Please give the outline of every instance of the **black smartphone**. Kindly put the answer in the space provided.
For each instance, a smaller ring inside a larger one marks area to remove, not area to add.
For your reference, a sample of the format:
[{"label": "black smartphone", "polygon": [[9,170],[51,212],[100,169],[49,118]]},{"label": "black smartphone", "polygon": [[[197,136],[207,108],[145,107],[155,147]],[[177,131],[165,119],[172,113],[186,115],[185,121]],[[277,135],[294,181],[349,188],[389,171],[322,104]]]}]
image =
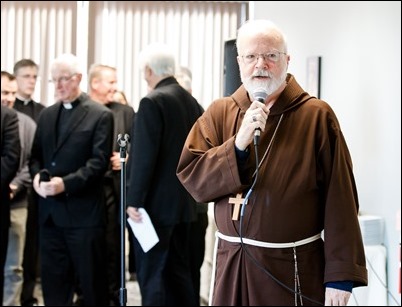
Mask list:
[{"label": "black smartphone", "polygon": [[48,170],[46,169],[44,169],[40,171],[39,174],[40,178],[39,176],[39,182],[47,182],[51,180],[51,176]]}]

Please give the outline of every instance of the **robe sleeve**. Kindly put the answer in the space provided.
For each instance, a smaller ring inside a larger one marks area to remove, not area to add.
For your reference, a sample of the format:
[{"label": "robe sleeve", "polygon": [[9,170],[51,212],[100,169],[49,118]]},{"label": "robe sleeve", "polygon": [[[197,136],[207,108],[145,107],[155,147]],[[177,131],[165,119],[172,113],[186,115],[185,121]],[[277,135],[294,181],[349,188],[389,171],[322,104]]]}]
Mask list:
[{"label": "robe sleeve", "polygon": [[[177,169],[177,176],[189,193],[199,202],[210,202],[244,188],[245,186],[241,181],[239,174],[234,144],[236,128],[236,121],[233,121],[234,111],[222,112],[223,103],[214,103],[208,108],[191,129],[184,146],[182,152]],[[228,121],[228,116],[232,119]]]},{"label": "robe sleeve", "polygon": [[323,184],[322,189],[326,190],[325,209],[324,232],[326,266],[325,271],[324,282],[353,281],[353,286],[355,287],[367,285],[367,274],[364,250],[358,218],[359,203],[356,185],[353,173],[353,169],[351,157],[343,135],[338,122],[330,107],[325,120],[327,128],[324,133],[329,133],[326,135],[322,135],[322,140],[319,160],[321,164]]}]

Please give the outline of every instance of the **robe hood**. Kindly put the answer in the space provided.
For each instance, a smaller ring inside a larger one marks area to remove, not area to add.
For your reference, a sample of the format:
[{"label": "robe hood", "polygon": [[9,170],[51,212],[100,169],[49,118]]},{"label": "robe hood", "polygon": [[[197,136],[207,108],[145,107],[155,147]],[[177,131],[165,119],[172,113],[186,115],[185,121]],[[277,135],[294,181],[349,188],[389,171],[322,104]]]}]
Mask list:
[{"label": "robe hood", "polygon": [[[311,98],[309,94],[303,90],[301,86],[298,84],[293,75],[288,73],[286,80],[287,84],[285,88],[276,101],[270,110],[270,115],[280,115],[297,107],[305,102]],[[245,113],[251,104],[251,100],[249,95],[245,89],[243,84],[230,96],[239,107],[240,107],[241,111]]]}]

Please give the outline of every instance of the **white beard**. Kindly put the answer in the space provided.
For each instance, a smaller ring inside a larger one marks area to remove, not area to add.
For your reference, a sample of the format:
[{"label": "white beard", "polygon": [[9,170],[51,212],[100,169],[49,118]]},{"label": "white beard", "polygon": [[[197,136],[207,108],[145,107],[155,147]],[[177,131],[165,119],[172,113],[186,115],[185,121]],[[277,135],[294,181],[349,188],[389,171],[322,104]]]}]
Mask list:
[{"label": "white beard", "polygon": [[[287,72],[285,68],[280,76],[276,78],[269,72],[265,70],[260,70],[255,73],[249,77],[245,79],[242,74],[241,77],[244,86],[248,93],[251,94],[261,88],[266,90],[268,96],[275,92],[283,83],[286,79]],[[258,79],[252,79],[258,76],[270,77],[267,79],[262,80]]]}]

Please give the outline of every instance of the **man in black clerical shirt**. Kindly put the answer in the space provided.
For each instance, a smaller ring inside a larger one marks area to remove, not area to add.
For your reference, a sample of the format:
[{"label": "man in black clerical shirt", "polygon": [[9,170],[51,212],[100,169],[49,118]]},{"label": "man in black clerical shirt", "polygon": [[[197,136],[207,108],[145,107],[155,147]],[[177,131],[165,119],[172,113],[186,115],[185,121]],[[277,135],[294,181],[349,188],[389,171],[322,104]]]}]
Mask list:
[{"label": "man in black clerical shirt", "polygon": [[[28,213],[26,225],[26,239],[24,248],[23,267],[23,286],[21,296],[21,306],[32,306],[37,305],[38,299],[33,296],[37,278],[39,276],[38,263],[39,254],[38,249],[38,205],[37,196],[33,189],[28,189]],[[16,78],[18,86],[15,102],[13,108],[29,116],[37,123],[39,115],[45,106],[33,100],[33,95],[35,90],[38,74],[38,66],[32,59],[21,59],[14,64],[13,72]]]},{"label": "man in black clerical shirt", "polygon": [[[55,91],[56,103],[44,109],[39,117],[33,145],[30,166],[30,171],[33,178],[33,187],[39,196],[40,254],[42,291],[45,305],[60,306],[71,306],[73,302],[73,294],[78,280],[84,298],[84,306],[108,305],[107,280],[106,238],[105,240],[106,211],[102,188],[102,179],[108,167],[111,153],[113,128],[113,114],[109,109],[91,100],[80,88],[82,77],[82,69],[77,56],[70,54],[62,54],[52,62],[50,72]],[[49,171],[51,181],[41,181],[41,172],[45,169]]]}]

